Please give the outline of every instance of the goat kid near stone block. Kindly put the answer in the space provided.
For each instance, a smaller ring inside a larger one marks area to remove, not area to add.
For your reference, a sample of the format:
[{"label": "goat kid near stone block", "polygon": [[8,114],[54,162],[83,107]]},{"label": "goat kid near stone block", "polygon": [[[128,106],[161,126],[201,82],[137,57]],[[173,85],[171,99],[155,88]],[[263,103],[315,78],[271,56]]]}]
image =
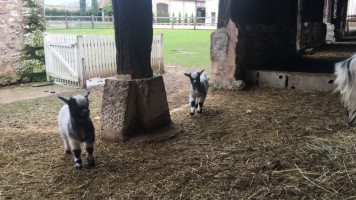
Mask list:
[{"label": "goat kid near stone block", "polygon": [[189,97],[189,101],[191,105],[190,115],[194,115],[195,111],[195,108],[197,108],[197,113],[200,114],[202,113],[202,109],[205,99],[206,98],[209,86],[208,79],[205,74],[205,72],[203,75],[204,69],[199,72],[194,71],[188,74],[189,73],[184,73],[186,76],[190,78],[191,84],[191,88]]},{"label": "goat kid near stone block", "polygon": [[336,76],[335,83],[337,87],[334,92],[340,92],[344,105],[346,112],[346,119],[349,125],[355,126],[356,124],[356,54],[353,55],[353,56],[343,61],[339,62],[335,64],[335,74]]},{"label": "goat kid near stone block", "polygon": [[94,167],[95,163],[93,155],[95,138],[95,132],[93,124],[90,115],[88,96],[90,92],[90,90],[83,95],[76,95],[68,98],[57,96],[67,104],[62,107],[59,113],[58,118],[59,131],[63,140],[65,149],[67,154],[71,154],[72,150],[75,156],[74,160],[76,168],[82,168],[81,149],[81,143],[85,141],[86,147],[86,155],[89,167]]}]

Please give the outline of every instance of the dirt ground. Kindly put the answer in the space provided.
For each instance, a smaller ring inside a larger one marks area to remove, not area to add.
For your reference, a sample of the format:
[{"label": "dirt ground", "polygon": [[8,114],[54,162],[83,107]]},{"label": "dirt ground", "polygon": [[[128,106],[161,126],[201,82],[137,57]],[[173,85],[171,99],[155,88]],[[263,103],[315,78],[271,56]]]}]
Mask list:
[{"label": "dirt ground", "polygon": [[[46,85],[46,81],[45,83],[31,83],[18,85],[8,86],[0,89],[0,104],[6,104],[19,101],[34,99],[42,97],[57,96],[62,93],[78,91],[81,89],[77,88],[69,87],[54,84],[52,85]],[[167,76],[165,76],[165,83],[167,96],[172,109],[179,107],[183,104],[187,103],[188,100],[187,95],[183,96],[179,93],[182,91],[189,94],[189,79],[184,76],[177,78],[176,74],[177,75],[182,75],[186,72],[188,73],[195,69],[193,68],[185,68],[174,66],[166,66]],[[95,87],[96,83],[91,83],[89,88]],[[93,79],[95,82],[102,81],[102,79]],[[44,84],[39,87],[33,87]],[[102,84],[101,82],[98,84]],[[206,70],[209,71],[209,69]]]},{"label": "dirt ground", "polygon": [[46,84],[44,83],[27,83],[29,84],[24,84],[13,86],[9,86],[2,88],[0,88],[0,104],[5,104],[23,100],[34,99],[42,97],[52,96],[56,96],[61,93],[75,90],[79,90],[73,88],[67,87],[63,87],[59,85],[49,85],[38,87],[32,87],[35,85]]},{"label": "dirt ground", "polygon": [[[97,166],[90,169],[84,159],[84,169],[74,170],[73,157],[65,154],[62,141],[57,129],[56,117],[63,103],[56,97],[58,93],[65,96],[84,92],[84,90],[63,91],[50,96],[8,103],[0,105],[0,199],[356,199],[356,189],[353,185],[356,181],[356,141],[355,128],[347,126],[344,120],[344,110],[341,104],[339,95],[328,92],[312,92],[282,89],[254,88],[244,91],[214,91],[208,95],[202,115],[189,116],[188,98],[190,82],[183,74],[193,69],[177,67],[167,67],[167,72],[164,76],[165,85],[170,109],[176,111],[171,113],[172,124],[162,129],[144,133],[124,143],[116,143],[103,140],[100,133],[100,115],[103,87],[92,87],[89,98],[92,118],[95,126],[97,138],[94,152]],[[251,110],[252,114],[245,111]]]}]

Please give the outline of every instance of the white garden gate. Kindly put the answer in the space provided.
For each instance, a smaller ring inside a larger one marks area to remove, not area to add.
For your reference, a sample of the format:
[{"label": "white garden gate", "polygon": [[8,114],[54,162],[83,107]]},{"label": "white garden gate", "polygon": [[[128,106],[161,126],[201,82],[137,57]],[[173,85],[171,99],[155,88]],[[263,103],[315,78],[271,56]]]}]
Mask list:
[{"label": "white garden gate", "polygon": [[[86,87],[86,80],[96,77],[104,78],[116,75],[116,55],[115,40],[114,36],[97,35],[47,34],[44,39],[44,43],[46,67],[47,78],[48,82],[52,79],[59,83],[81,87]],[[154,35],[153,39],[151,57],[151,61],[152,69],[162,74],[164,68],[163,49],[163,34],[159,35]]]}]

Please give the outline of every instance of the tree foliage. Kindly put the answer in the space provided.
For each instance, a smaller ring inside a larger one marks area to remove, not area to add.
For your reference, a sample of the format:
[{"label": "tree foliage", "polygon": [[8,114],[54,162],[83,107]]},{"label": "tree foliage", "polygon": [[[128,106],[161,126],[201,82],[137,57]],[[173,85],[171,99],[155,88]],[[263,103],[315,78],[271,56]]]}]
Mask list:
[{"label": "tree foliage", "polygon": [[92,0],[91,9],[91,14],[95,16],[96,16],[100,13],[99,12],[98,0]]},{"label": "tree foliage", "polygon": [[80,0],[80,15],[83,16],[87,15],[86,6],[86,0]]},{"label": "tree foliage", "polygon": [[181,24],[182,23],[181,18],[181,12],[179,12],[178,23],[179,24]]},{"label": "tree foliage", "polygon": [[167,11],[166,15],[167,19],[166,17],[166,23],[170,23],[170,15]]},{"label": "tree foliage", "polygon": [[75,11],[66,10],[54,8],[50,9],[52,8],[46,8],[45,11],[45,15],[48,16],[66,16],[64,15],[71,16],[78,16],[80,15],[80,11],[79,10]]},{"label": "tree foliage", "polygon": [[185,25],[187,25],[188,21],[188,15],[189,14],[185,13],[184,22]]},{"label": "tree foliage", "polygon": [[113,14],[113,10],[112,1],[109,1],[109,4],[103,7],[104,16],[105,15],[112,16]]}]

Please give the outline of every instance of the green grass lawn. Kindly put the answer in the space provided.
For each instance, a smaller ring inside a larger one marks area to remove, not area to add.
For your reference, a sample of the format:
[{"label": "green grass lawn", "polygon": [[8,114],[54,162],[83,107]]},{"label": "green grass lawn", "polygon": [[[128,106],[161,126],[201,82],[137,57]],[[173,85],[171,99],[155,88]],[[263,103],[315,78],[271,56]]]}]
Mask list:
[{"label": "green grass lawn", "polygon": [[[162,33],[164,36],[164,59],[165,65],[178,65],[186,67],[195,67],[210,68],[210,34],[214,31],[204,30],[154,30],[154,34],[158,34]],[[114,35],[114,29],[62,29],[60,30],[46,30],[50,33],[77,34],[84,34],[107,35]],[[172,50],[182,50],[191,54],[181,54]]]},{"label": "green grass lawn", "polygon": [[[200,30],[154,30],[154,34],[158,34],[163,33],[164,37],[164,54],[165,64],[170,65],[180,65],[186,67],[197,67],[210,68],[210,34],[214,31]],[[192,54],[181,54],[172,50],[183,50],[189,53],[194,53]]]}]

